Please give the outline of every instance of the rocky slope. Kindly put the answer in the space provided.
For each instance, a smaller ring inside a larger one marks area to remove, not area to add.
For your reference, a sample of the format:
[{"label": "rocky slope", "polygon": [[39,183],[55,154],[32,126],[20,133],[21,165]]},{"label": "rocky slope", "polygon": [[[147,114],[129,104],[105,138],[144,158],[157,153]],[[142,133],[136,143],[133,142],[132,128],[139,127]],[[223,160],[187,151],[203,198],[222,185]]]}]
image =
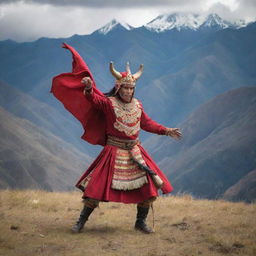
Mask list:
[{"label": "rocky slope", "polygon": [[17,117],[0,107],[0,131],[1,135],[0,140],[0,189],[7,188],[19,189],[29,188],[51,190],[67,190],[74,189],[74,184],[81,174],[88,166],[91,160],[88,156],[82,153],[70,144],[62,140],[58,137],[43,129],[38,127],[29,121]]}]

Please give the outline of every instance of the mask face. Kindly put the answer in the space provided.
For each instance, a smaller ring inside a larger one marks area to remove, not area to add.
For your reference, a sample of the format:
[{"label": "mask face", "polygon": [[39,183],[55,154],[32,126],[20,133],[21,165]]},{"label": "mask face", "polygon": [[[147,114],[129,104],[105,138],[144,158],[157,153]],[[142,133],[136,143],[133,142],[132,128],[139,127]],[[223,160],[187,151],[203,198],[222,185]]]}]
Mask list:
[{"label": "mask face", "polygon": [[124,84],[123,86],[122,84],[118,92],[121,99],[126,102],[129,103],[132,99],[134,92],[135,86],[133,85],[128,84]]}]

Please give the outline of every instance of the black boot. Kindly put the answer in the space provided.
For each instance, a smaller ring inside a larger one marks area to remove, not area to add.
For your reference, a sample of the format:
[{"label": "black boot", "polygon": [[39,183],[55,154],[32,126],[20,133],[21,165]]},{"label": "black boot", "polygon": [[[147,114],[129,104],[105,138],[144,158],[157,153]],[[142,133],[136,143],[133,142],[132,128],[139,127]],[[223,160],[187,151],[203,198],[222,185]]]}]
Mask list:
[{"label": "black boot", "polygon": [[80,216],[76,224],[72,227],[72,231],[75,233],[79,233],[83,228],[85,223],[88,219],[91,213],[93,212],[94,208],[90,208],[86,206],[85,205],[82,211],[81,210]]},{"label": "black boot", "polygon": [[137,206],[137,217],[135,225],[135,229],[147,234],[154,232],[146,225],[145,221],[147,217],[149,211],[149,207],[146,208],[144,207]]}]

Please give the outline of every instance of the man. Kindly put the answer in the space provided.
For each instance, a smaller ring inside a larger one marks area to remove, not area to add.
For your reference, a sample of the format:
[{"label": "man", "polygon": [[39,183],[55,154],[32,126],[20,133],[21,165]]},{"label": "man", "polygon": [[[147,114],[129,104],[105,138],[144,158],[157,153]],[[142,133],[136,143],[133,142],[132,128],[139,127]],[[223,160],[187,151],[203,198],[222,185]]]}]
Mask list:
[{"label": "man", "polygon": [[[147,234],[153,232],[145,223],[151,205],[158,195],[158,190],[160,187],[164,194],[172,192],[172,186],[164,175],[140,144],[138,137],[140,129],[153,133],[170,136],[177,139],[181,138],[181,133],[178,128],[167,128],[150,119],[144,111],[143,107],[140,101],[134,98],[134,93],[136,82],[142,74],[143,68],[143,64],[137,73],[132,74],[127,63],[126,72],[119,72],[115,70],[112,61],[110,64],[110,70],[112,74],[116,79],[114,88],[107,94],[103,94],[97,90],[91,74],[87,66],[75,50],[71,47],[65,44],[64,47],[70,50],[73,55],[73,72],[68,77],[64,74],[54,78],[53,83],[52,91],[57,98],[61,100],[66,108],[80,120],[85,129],[85,133],[82,138],[85,138],[91,144],[94,136],[93,144],[100,144],[105,146],[99,155],[78,181],[76,186],[83,191],[84,207],[76,224],[73,226],[72,231],[76,233],[80,232],[83,228],[90,215],[98,205],[100,201],[130,203],[137,204],[137,216],[135,224],[135,229]],[[87,118],[82,117],[82,113],[78,114],[79,108],[74,109],[72,105],[83,105],[66,99],[70,93],[76,91],[76,97],[82,101],[81,94],[84,98],[83,106],[93,111],[93,114],[84,113]],[[105,126],[100,132],[96,133],[95,129],[99,129],[99,126]],[[65,86],[73,89],[65,92],[62,91]],[[80,85],[78,85],[78,77],[83,77],[80,81]],[[65,79],[72,82],[66,84]],[[101,118],[96,118],[97,113]],[[94,137],[98,138],[96,143]],[[89,123],[92,119],[95,121]],[[83,88],[81,91],[81,84]]]}]

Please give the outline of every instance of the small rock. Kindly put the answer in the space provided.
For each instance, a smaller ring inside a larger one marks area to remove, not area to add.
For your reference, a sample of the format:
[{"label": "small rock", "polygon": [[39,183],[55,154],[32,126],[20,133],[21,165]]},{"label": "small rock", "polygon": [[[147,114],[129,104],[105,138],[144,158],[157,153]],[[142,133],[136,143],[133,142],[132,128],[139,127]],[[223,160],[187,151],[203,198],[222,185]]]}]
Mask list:
[{"label": "small rock", "polygon": [[43,238],[45,237],[45,235],[41,234],[38,235]]},{"label": "small rock", "polygon": [[179,222],[181,223],[176,223],[171,225],[174,226],[178,228],[179,229],[185,231],[183,230],[188,230],[189,228],[189,224],[185,222]]},{"label": "small rock", "polygon": [[11,225],[10,229],[13,230],[18,230],[19,228],[19,226]]},{"label": "small rock", "polygon": [[222,244],[223,243],[217,242],[214,244],[210,247],[209,246],[209,250],[219,252],[217,253],[227,254],[231,252],[232,252],[232,248],[229,247]]},{"label": "small rock", "polygon": [[233,243],[232,247],[235,248],[242,248],[246,247],[242,244],[238,242],[234,242],[236,243]]}]

